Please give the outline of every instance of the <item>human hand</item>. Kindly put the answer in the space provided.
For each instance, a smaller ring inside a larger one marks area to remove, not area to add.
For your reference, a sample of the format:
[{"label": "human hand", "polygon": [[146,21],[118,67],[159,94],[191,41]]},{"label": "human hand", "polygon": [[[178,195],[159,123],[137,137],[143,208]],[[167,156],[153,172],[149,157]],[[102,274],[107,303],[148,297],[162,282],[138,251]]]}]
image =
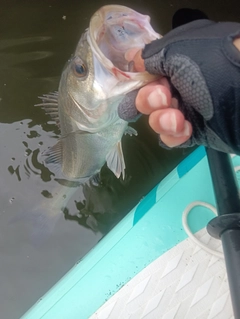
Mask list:
[{"label": "human hand", "polygon": [[207,20],[202,20],[189,23],[170,32],[161,39],[157,40],[146,46],[141,57],[141,53],[135,49],[127,52],[126,57],[129,61],[133,60],[137,72],[145,69],[151,73],[164,76],[158,83],[152,83],[139,90],[135,102],[137,108],[141,113],[149,114],[149,122],[152,128],[160,135],[161,145],[170,147],[177,146],[184,147],[202,144],[222,151],[240,153],[239,115],[240,93],[240,55],[233,43],[239,40],[240,34],[240,23],[217,23]]},{"label": "human hand", "polygon": [[[179,146],[188,140],[192,133],[192,126],[190,122],[186,120],[183,114],[179,109],[178,100],[172,97],[168,80],[166,78],[162,78],[157,81],[149,84],[140,89],[135,100],[135,105],[138,111],[143,114],[149,115],[149,125],[155,132],[159,134],[161,141],[169,147]],[[129,61],[133,61],[135,70],[137,72],[144,71],[145,69],[144,61],[141,56],[142,52],[141,50],[132,49],[127,52],[125,58]]]}]

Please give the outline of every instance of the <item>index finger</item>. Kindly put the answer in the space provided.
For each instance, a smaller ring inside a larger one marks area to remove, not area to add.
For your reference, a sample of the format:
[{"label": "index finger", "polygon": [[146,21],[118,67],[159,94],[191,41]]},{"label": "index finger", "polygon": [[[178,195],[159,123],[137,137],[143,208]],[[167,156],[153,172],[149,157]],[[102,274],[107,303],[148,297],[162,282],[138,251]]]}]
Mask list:
[{"label": "index finger", "polygon": [[141,88],[138,93],[135,102],[136,107],[140,113],[147,114],[149,114],[158,109],[160,109],[167,108],[171,106],[172,100],[171,94],[169,89],[165,83],[164,79],[159,80],[161,81],[156,81],[149,84]]}]

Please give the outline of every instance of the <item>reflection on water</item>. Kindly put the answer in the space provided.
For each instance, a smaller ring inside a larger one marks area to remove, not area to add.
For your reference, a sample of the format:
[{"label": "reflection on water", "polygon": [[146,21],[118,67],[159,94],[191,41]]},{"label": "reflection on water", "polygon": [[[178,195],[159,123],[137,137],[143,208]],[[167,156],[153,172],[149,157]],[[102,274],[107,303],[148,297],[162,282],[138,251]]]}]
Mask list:
[{"label": "reflection on water", "polygon": [[[124,152],[126,156],[127,171],[125,180],[118,179],[105,165],[99,175],[81,184],[77,182],[70,182],[64,179],[60,179],[44,165],[43,151],[54,144],[58,136],[55,132],[43,130],[41,125],[32,125],[31,119],[9,124],[0,123],[0,134],[1,164],[0,168],[1,180],[1,211],[7,216],[6,220],[11,221],[10,225],[17,223],[31,224],[29,232],[36,233],[41,227],[40,222],[44,222],[45,227],[51,224],[52,214],[52,207],[57,207],[58,218],[63,214],[66,220],[74,220],[85,227],[104,234],[137,203],[146,192],[158,182],[160,177],[166,175],[168,156],[159,160],[151,148],[144,144],[140,137],[124,137]],[[155,146],[157,149],[157,141],[155,137]],[[41,220],[37,221],[39,214]],[[8,209],[12,212],[7,214]]]},{"label": "reflection on water", "polygon": [[[69,185],[66,181],[60,180],[43,164],[42,152],[56,143],[59,131],[40,107],[33,107],[38,101],[37,96],[56,90],[63,65],[73,51],[82,31],[86,28],[92,13],[108,1],[88,2],[55,0],[35,1],[13,1],[7,0],[0,3],[0,29],[1,35],[0,48],[0,205],[0,299],[1,319],[17,319],[40,297],[55,283],[83,256],[161,179],[188,153],[183,150],[166,151],[158,148],[156,135],[148,128],[147,119],[143,117],[132,126],[139,132],[138,137],[125,136],[123,142],[127,171],[126,180],[119,180],[104,166],[99,179],[92,179],[83,185]],[[170,28],[172,14],[180,7],[191,6],[190,1],[174,1],[161,3],[152,1],[151,7],[147,1],[118,2],[150,15],[155,29],[163,33]],[[210,17],[217,19],[237,19],[239,15],[234,4],[218,1],[216,6],[208,1],[204,4],[199,0],[193,6],[207,11]],[[47,236],[46,229],[51,236]]]}]

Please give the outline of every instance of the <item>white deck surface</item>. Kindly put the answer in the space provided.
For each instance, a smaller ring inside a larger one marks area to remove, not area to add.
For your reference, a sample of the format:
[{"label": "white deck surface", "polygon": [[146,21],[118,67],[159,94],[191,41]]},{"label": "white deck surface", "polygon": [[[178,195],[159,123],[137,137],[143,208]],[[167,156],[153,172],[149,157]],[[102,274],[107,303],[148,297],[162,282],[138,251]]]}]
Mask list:
[{"label": "white deck surface", "polygon": [[[224,260],[217,258],[199,247],[189,238],[188,238],[161,256],[152,263],[137,275],[123,287],[112,297],[94,314],[89,319],[175,319],[179,318],[194,319],[227,319],[234,318],[231,303]],[[221,242],[210,237],[204,228],[195,235],[202,241],[214,250],[222,251]]]}]

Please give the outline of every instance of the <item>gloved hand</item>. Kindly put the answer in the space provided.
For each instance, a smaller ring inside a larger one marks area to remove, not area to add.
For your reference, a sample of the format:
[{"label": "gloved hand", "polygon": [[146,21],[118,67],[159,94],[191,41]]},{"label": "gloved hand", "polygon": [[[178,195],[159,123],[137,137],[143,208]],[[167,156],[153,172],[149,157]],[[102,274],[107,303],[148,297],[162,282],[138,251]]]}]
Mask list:
[{"label": "gloved hand", "polygon": [[[181,147],[186,147],[194,145],[203,145],[226,152],[240,153],[240,53],[233,43],[234,39],[240,37],[240,24],[231,22],[221,23],[217,23],[207,20],[197,20],[177,28],[170,32],[161,39],[155,41],[146,46],[141,57],[144,59],[145,67],[148,72],[166,77],[169,81],[172,95],[179,101],[178,107],[185,117],[192,125],[193,130],[192,135]],[[129,114],[134,114],[134,102],[128,106]],[[123,106],[119,110],[119,115],[126,119],[127,112],[123,112]]]}]

